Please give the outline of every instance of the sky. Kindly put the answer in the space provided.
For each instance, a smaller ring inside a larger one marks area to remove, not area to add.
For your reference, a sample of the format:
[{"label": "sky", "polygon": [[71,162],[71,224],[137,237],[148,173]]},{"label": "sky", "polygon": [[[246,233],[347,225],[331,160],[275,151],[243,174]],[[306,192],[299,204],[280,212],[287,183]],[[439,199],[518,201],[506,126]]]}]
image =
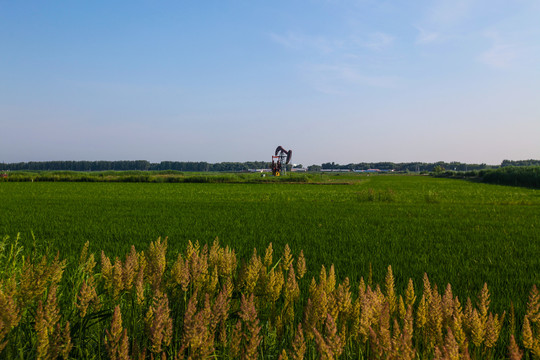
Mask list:
[{"label": "sky", "polygon": [[119,1],[20,1],[0,0],[0,162],[64,160],[119,160],[237,162],[270,160],[277,145],[292,150],[294,164],[389,162],[437,161],[498,164],[503,160],[540,159],[540,0],[447,0],[383,1],[369,0],[177,1],[141,0]]}]

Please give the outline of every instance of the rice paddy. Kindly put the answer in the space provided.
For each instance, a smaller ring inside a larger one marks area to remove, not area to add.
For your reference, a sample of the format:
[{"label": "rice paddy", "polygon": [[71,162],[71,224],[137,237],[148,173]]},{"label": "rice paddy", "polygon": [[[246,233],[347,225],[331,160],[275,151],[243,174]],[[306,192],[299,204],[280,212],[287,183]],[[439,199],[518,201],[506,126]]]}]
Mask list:
[{"label": "rice paddy", "polygon": [[441,288],[450,282],[461,298],[475,297],[486,281],[493,295],[492,305],[498,310],[508,309],[511,300],[519,311],[523,311],[530,287],[540,282],[540,193],[534,190],[420,176],[394,175],[362,176],[341,174],[330,176],[333,182],[351,184],[343,185],[270,183],[266,184],[81,183],[0,183],[0,233],[14,237],[19,233],[25,247],[59,250],[62,257],[75,262],[83,244],[90,240],[90,250],[98,253],[102,250],[113,256],[127,253],[132,243],[138,249],[144,249],[149,241],[168,236],[169,248],[176,251],[184,249],[188,240],[211,244],[216,237],[225,245],[233,247],[242,258],[250,257],[254,247],[265,249],[271,241],[278,250],[288,243],[296,253],[302,249],[308,260],[308,277],[317,274],[321,265],[335,265],[338,278],[349,277],[354,284],[372,268],[374,281],[382,282],[389,264],[393,267],[397,287],[404,288],[409,277],[419,284],[425,272]]}]

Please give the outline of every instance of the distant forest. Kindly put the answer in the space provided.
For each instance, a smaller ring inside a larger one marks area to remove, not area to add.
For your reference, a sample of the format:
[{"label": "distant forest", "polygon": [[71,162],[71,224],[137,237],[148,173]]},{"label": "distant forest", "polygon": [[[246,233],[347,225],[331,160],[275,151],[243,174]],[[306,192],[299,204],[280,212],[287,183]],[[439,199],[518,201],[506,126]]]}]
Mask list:
[{"label": "distant forest", "polygon": [[[171,170],[182,171],[211,172],[239,172],[251,169],[261,169],[270,167],[270,163],[262,161],[242,162],[223,162],[219,163],[195,162],[163,161],[159,163],[151,163],[145,160],[138,160],[134,161],[52,161],[9,163],[0,164],[0,171],[56,171],[60,170],[75,171],[118,171],[137,170],[144,171],[148,170],[155,171]],[[521,160],[517,161],[505,160],[500,165],[470,164],[455,162],[441,162],[429,163],[419,162],[397,163],[390,162],[354,163],[344,165],[332,162],[319,165],[312,165],[307,167],[309,171],[318,171],[322,169],[361,170],[375,169],[414,172],[432,171],[436,169],[441,169],[453,171],[466,171],[492,169],[509,166],[540,166],[540,160]]]}]

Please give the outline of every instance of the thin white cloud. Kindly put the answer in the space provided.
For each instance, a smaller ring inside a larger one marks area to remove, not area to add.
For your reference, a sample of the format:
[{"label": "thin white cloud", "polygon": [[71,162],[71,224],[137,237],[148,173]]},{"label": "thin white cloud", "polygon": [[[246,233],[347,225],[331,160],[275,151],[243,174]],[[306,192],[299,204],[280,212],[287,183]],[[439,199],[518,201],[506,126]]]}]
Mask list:
[{"label": "thin white cloud", "polygon": [[470,17],[480,0],[436,0],[438,1],[433,1],[431,6],[427,12],[427,19],[431,24],[435,24],[442,27],[451,26],[458,24],[467,18]]},{"label": "thin white cloud", "polygon": [[511,67],[519,57],[519,46],[505,41],[498,32],[492,31],[485,33],[485,37],[491,40],[491,47],[487,50],[481,53],[478,57],[479,61],[493,68],[500,69]]},{"label": "thin white cloud", "polygon": [[[481,15],[478,11],[485,11],[485,7],[480,5],[488,0],[434,0],[427,3],[427,6],[422,8],[420,17],[412,25],[418,32],[414,41],[415,45],[425,45],[450,41],[462,38],[471,32],[469,20],[474,19]],[[490,0],[494,2],[499,0]]]},{"label": "thin white cloud", "polygon": [[517,57],[516,48],[511,45],[495,44],[487,51],[483,53],[479,56],[479,60],[484,63],[494,68],[506,68],[511,67],[513,63]]},{"label": "thin white cloud", "polygon": [[375,50],[382,50],[392,45],[395,39],[394,37],[388,34],[381,32],[375,32],[368,35],[367,40],[363,41],[362,44],[365,47]]},{"label": "thin white cloud", "polygon": [[284,35],[269,33],[271,40],[280,45],[290,49],[301,50],[310,49],[325,54],[343,51],[349,53],[361,48],[379,51],[390,47],[395,42],[395,37],[387,33],[377,31],[361,36],[350,36],[342,38],[333,38],[322,36],[311,36],[290,32]]},{"label": "thin white cloud", "polygon": [[415,44],[422,45],[429,44],[438,41],[440,38],[440,34],[437,32],[425,30],[424,28],[417,26],[414,27],[418,30],[418,33]]},{"label": "thin white cloud", "polygon": [[350,64],[339,64],[335,65],[321,64],[309,66],[305,70],[308,78],[315,88],[319,91],[326,93],[333,93],[335,94],[348,93],[356,88],[370,87],[388,89],[394,89],[399,87],[400,81],[398,78],[392,76],[376,75],[369,75],[359,70],[358,67]]},{"label": "thin white cloud", "polygon": [[286,35],[281,35],[273,33],[268,34],[272,40],[276,43],[288,48],[292,48],[294,49],[298,48],[301,44],[302,42],[300,38],[295,35],[290,33]]},{"label": "thin white cloud", "polygon": [[303,76],[310,85],[318,91],[325,93],[338,94],[344,94],[354,92],[361,88],[369,87],[380,88],[394,88],[398,87],[398,81],[395,77],[382,75],[374,75],[370,73],[369,64],[376,63],[379,71],[382,65],[380,52],[392,47],[396,38],[390,34],[379,31],[374,31],[360,36],[352,35],[342,38],[311,36],[301,35],[291,32],[284,35],[270,34],[270,38],[276,43],[289,49],[305,52],[307,50],[314,51],[324,60],[318,63],[313,63],[313,57],[307,56],[305,61],[299,67]]},{"label": "thin white cloud", "polygon": [[293,49],[312,49],[324,53],[329,53],[341,48],[344,41],[332,39],[322,36],[308,36],[290,32],[285,35],[281,35],[273,33],[270,33],[270,38],[275,42],[285,47]]}]

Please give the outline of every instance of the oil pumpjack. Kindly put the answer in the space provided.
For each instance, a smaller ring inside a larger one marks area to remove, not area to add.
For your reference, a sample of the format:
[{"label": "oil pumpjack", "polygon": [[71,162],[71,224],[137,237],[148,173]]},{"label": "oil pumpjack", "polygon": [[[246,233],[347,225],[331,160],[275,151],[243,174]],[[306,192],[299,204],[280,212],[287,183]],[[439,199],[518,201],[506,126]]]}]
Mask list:
[{"label": "oil pumpjack", "polygon": [[286,174],[287,165],[290,161],[292,156],[292,150],[285,150],[282,146],[278,146],[275,151],[275,153],[272,157],[272,174],[275,176],[280,176]]}]

